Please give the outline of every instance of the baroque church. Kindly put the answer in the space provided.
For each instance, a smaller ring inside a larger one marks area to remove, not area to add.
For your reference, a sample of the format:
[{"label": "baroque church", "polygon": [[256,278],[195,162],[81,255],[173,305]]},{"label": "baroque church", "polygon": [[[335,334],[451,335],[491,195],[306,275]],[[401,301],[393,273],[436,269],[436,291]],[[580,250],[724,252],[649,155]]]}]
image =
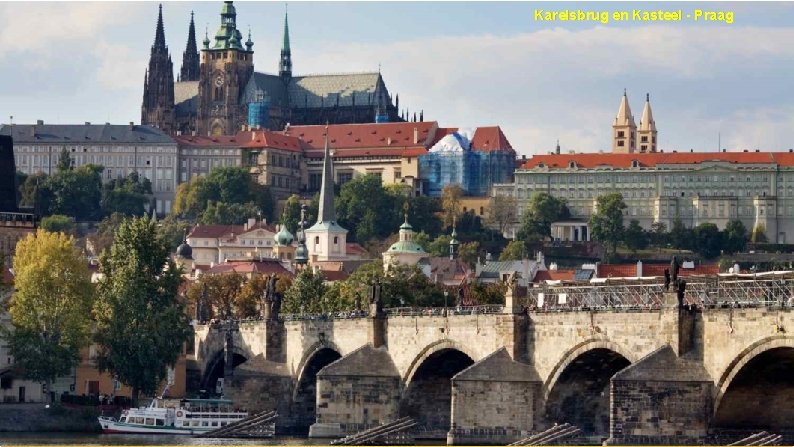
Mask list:
[{"label": "baroque church", "polygon": [[250,30],[245,41],[236,24],[236,10],[232,1],[225,1],[221,11],[221,22],[213,40],[206,34],[199,52],[196,39],[194,19],[191,13],[187,43],[178,77],[174,83],[173,63],[166,44],[161,4],[148,68],[145,76],[141,123],[155,126],[173,135],[232,135],[246,125],[280,131],[287,125],[341,124],[406,121],[408,112],[399,113],[399,96],[391,97],[380,72],[294,76],[290,46],[288,18],[285,13],[283,40],[277,74],[255,72],[253,60],[254,50]]}]

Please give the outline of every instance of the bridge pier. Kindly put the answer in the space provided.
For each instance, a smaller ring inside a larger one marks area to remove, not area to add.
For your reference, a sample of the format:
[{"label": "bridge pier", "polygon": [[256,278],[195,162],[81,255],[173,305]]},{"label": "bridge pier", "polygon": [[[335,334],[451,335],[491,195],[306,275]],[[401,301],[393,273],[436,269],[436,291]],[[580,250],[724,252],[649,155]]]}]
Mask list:
[{"label": "bridge pier", "polygon": [[447,445],[505,445],[528,436],[530,432],[537,430],[542,406],[542,382],[534,367],[514,360],[505,348],[502,348],[454,376],[452,380],[451,425],[447,438]]}]

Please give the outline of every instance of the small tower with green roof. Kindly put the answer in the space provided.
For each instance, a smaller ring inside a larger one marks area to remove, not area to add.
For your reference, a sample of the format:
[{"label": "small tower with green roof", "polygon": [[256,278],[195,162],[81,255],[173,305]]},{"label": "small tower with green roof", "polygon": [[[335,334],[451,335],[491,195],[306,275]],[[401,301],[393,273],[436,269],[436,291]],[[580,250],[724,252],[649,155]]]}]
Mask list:
[{"label": "small tower with green roof", "polygon": [[389,271],[390,267],[400,264],[407,265],[416,265],[420,260],[430,256],[420,245],[413,240],[414,232],[412,227],[408,221],[408,204],[404,204],[405,215],[404,223],[399,227],[399,240],[390,246],[388,250],[382,253],[385,273]]}]

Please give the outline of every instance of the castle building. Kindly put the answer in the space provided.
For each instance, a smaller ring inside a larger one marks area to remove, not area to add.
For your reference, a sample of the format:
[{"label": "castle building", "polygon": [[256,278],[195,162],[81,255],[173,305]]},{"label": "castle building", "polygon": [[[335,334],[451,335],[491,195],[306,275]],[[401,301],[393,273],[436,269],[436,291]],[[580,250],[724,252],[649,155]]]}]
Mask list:
[{"label": "castle building", "polygon": [[74,167],[91,164],[104,166],[102,174],[103,182],[126,177],[133,172],[151,181],[155,208],[158,214],[167,214],[171,209],[178,181],[178,158],[176,141],[160,129],[149,126],[100,124],[57,125],[47,124],[40,120],[35,124],[15,124],[0,126],[0,134],[13,137],[16,169],[29,175],[41,172],[51,176],[55,171],[62,150],[66,150],[70,156]]},{"label": "castle building", "polygon": [[281,130],[289,123],[297,125],[402,121],[408,112],[398,115],[399,99],[396,95],[394,103],[379,71],[353,74],[329,74],[298,76],[293,73],[288,22],[286,14],[277,74],[260,73],[254,70],[254,44],[249,30],[246,42],[237,27],[237,13],[232,1],[225,1],[221,11],[221,24],[213,39],[205,35],[200,52],[197,50],[194,21],[192,14],[182,66],[176,84],[168,74],[171,64],[165,40],[161,13],[158,21],[144,88],[142,123],[153,125],[173,134],[210,136],[233,135],[244,126]]},{"label": "castle building", "polygon": [[738,219],[750,230],[762,230],[771,243],[790,243],[794,235],[794,152],[725,152],[717,153],[669,152],[622,154],[607,154],[591,153],[535,155],[516,170],[514,183],[494,185],[493,195],[513,196],[517,201],[517,222],[526,210],[532,193],[539,190],[565,200],[573,218],[584,225],[596,209],[597,197],[610,193],[621,193],[626,204],[625,224],[634,218],[647,230],[655,222],[663,222],[669,230],[677,217],[689,228],[706,222],[713,223],[723,230],[729,220]]}]

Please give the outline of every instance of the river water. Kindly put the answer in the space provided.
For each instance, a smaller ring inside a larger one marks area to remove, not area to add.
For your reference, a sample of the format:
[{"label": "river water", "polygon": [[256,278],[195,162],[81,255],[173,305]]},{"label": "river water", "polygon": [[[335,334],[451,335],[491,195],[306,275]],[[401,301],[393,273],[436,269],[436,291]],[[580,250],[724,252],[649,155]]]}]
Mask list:
[{"label": "river water", "polygon": [[195,438],[191,436],[167,435],[99,434],[73,433],[12,433],[0,433],[0,445],[4,447],[15,445],[84,445],[88,446],[97,445],[115,445],[119,446],[140,445],[268,445],[276,446],[289,445],[328,445],[330,439],[323,439],[300,437],[285,437],[279,436],[267,439],[200,438]]}]

